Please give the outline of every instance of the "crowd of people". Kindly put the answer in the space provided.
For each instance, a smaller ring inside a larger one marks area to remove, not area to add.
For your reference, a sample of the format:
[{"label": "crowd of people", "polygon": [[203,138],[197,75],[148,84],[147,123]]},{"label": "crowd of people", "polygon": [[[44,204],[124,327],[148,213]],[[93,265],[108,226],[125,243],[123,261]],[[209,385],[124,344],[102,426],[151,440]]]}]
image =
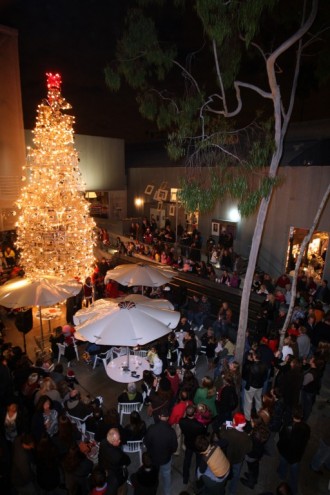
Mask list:
[{"label": "crowd of people", "polygon": [[[144,371],[141,382],[128,384],[125,390],[118,398],[118,403],[138,402],[149,419],[143,420],[139,411],[132,411],[127,425],[121,424],[116,403],[109,411],[103,407],[102,398],[93,399],[79,396],[78,381],[72,368],[64,372],[61,364],[54,365],[39,358],[33,363],[21,348],[1,340],[0,385],[1,422],[0,453],[0,480],[5,492],[11,495],[55,494],[64,489],[70,495],[125,495],[128,481],[132,484],[135,495],[155,495],[160,484],[165,495],[171,495],[171,470],[172,456],[182,455],[182,482],[185,487],[192,483],[200,495],[237,494],[242,485],[253,490],[258,482],[260,461],[266,455],[278,455],[278,485],[276,493],[287,495],[298,495],[299,467],[311,434],[308,421],[321,388],[323,374],[329,357],[330,341],[330,292],[326,279],[319,285],[301,271],[297,283],[297,291],[292,319],[281,347],[280,336],[292,295],[290,278],[285,273],[275,280],[265,273],[255,273],[252,290],[264,298],[255,325],[248,329],[244,359],[241,365],[235,359],[238,317],[227,302],[223,302],[215,316],[206,294],[189,297],[183,293],[176,299],[168,286],[147,291],[150,297],[169,299],[182,314],[176,329],[146,349],[150,370]],[[239,287],[239,256],[233,255],[231,239],[224,236],[222,245],[217,245],[209,239],[207,243],[207,262],[201,261],[201,236],[196,230],[187,242],[187,232],[180,232],[181,254],[177,255],[173,243],[177,239],[169,224],[160,232],[153,223],[143,222],[140,230],[132,225],[132,240],[126,245],[118,238],[118,249],[128,254],[134,250],[163,263],[233,287]],[[64,343],[68,362],[75,359],[73,314],[84,305],[88,307],[94,300],[104,297],[116,298],[122,294],[122,287],[106,276],[111,264],[103,257],[83,283],[81,293],[67,301],[67,325],[58,328],[51,341],[54,357],[58,351],[57,343]],[[318,449],[310,463],[310,469],[317,474],[330,467],[329,419]],[[141,468],[128,476],[130,457],[121,447],[131,440],[142,440],[144,445]],[[103,349],[86,344],[87,363],[93,364],[95,356]],[[84,423],[90,435],[86,440],[69,417],[79,418]],[[196,375],[196,369],[205,357],[207,372],[200,381]],[[221,277],[215,275],[214,263],[221,267]],[[11,266],[11,252],[7,250],[6,264]],[[243,464],[247,471],[242,474]]]},{"label": "crowd of people", "polygon": [[[0,394],[2,425],[0,457],[1,481],[7,494],[52,493],[65,488],[69,494],[94,495],[98,494],[121,495],[127,492],[127,479],[132,483],[135,495],[156,494],[160,482],[165,495],[171,495],[171,464],[173,455],[182,455],[182,482],[184,486],[195,483],[199,494],[205,495],[224,494],[227,486],[230,494],[237,494],[241,485],[253,489],[258,482],[260,462],[264,455],[278,455],[279,493],[296,495],[298,491],[299,467],[311,434],[308,422],[316,397],[320,390],[329,350],[330,314],[328,304],[320,299],[309,300],[310,289],[301,283],[291,324],[285,337],[283,349],[279,349],[279,335],[288,304],[286,296],[290,288],[285,275],[275,281],[261,276],[255,277],[254,290],[258,291],[264,285],[267,290],[261,312],[254,328],[249,329],[243,366],[234,360],[237,331],[236,316],[225,301],[219,309],[217,317],[213,317],[207,296],[203,295],[176,302],[181,315],[177,328],[166,337],[153,343],[146,354],[152,368],[143,372],[142,382],[128,384],[126,389],[118,398],[118,403],[139,402],[148,417],[148,427],[138,411],[132,411],[127,425],[121,424],[116,405],[110,410],[103,409],[102,398],[91,400],[80,396],[74,371],[69,368],[65,374],[61,363],[52,368],[40,358],[34,364],[20,348],[1,341]],[[120,447],[131,440],[143,440],[145,450],[141,467],[128,478],[129,455]],[[318,474],[324,466],[329,468],[329,440],[326,425],[319,449],[311,461],[311,469]],[[83,439],[80,432],[70,420],[72,416],[85,422],[93,442]],[[74,335],[74,326],[64,325],[59,336],[69,349]],[[196,367],[205,356],[208,373],[199,381],[196,376]],[[102,259],[98,266],[99,273],[107,271],[106,261]],[[98,453],[95,458],[94,443]],[[245,463],[246,473],[241,472]],[[164,295],[158,291],[156,297]]]}]

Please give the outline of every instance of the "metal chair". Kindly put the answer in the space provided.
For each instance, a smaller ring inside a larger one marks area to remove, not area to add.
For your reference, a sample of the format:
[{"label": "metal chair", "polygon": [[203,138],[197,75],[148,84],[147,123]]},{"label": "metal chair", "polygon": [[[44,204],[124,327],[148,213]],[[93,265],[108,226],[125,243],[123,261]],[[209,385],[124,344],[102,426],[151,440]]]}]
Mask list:
[{"label": "metal chair", "polygon": [[94,370],[96,366],[98,362],[98,361],[102,361],[103,364],[106,371],[107,363],[111,360],[113,356],[112,349],[109,349],[109,350],[105,352],[95,356],[93,367]]},{"label": "metal chair", "polygon": [[142,466],[142,458],[143,444],[143,440],[137,440],[135,441],[127,441],[127,443],[123,445],[123,452],[130,454],[131,453],[138,453],[139,455],[140,466],[141,464]]},{"label": "metal chair", "polygon": [[118,406],[118,412],[120,415],[120,424],[122,424],[124,415],[130,415],[131,412],[134,411],[140,412],[143,406],[143,403],[139,402],[120,403],[119,401]]}]

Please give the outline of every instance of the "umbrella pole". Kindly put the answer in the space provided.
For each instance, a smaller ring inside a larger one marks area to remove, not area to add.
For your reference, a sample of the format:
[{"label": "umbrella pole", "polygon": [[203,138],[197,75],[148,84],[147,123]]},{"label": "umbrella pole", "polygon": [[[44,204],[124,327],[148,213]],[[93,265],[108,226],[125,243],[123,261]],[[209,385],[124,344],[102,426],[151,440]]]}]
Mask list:
[{"label": "umbrella pole", "polygon": [[42,352],[44,349],[44,337],[43,332],[42,319],[41,306],[38,306],[39,311],[40,325],[41,341],[41,345],[40,345]]},{"label": "umbrella pole", "polygon": [[130,357],[129,348],[128,346],[126,347],[127,351],[127,367],[129,371],[129,365]]}]

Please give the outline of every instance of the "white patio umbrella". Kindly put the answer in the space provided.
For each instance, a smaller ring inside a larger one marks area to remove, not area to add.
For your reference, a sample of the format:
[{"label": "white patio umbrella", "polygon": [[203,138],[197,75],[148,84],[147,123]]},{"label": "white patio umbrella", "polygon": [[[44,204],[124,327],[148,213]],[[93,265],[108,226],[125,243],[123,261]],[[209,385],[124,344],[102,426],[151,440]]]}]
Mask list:
[{"label": "white patio umbrella", "polygon": [[[76,327],[76,338],[103,345],[124,346],[129,347],[146,344],[167,334],[178,325],[180,317],[180,312],[167,309],[161,309],[154,307],[150,304],[140,303],[127,300],[110,306],[107,308],[103,307],[96,317],[95,314]],[[129,351],[127,366],[129,367]]]},{"label": "white patio umbrella", "polygon": [[82,289],[82,285],[76,281],[71,279],[64,280],[56,277],[45,277],[39,279],[17,278],[7,282],[0,287],[0,305],[5,307],[14,309],[16,308],[37,306],[39,310],[41,337],[43,343],[43,336],[42,315],[41,308],[49,306],[65,300],[79,293]]},{"label": "white patio umbrella", "polygon": [[75,325],[79,325],[88,320],[92,318],[101,314],[106,314],[112,309],[117,307],[120,302],[126,301],[130,301],[146,307],[144,311],[147,311],[147,306],[148,306],[154,309],[161,309],[174,310],[173,304],[169,301],[165,299],[151,299],[147,297],[140,294],[131,294],[126,296],[120,297],[116,299],[100,299],[95,301],[87,308],[83,308],[75,313],[73,320]]},{"label": "white patio umbrella", "polygon": [[111,270],[107,271],[105,278],[105,283],[112,279],[124,286],[132,287],[133,286],[159,287],[169,282],[176,274],[173,270],[166,266],[156,266],[144,263],[140,263],[136,264],[129,264],[119,265]]}]

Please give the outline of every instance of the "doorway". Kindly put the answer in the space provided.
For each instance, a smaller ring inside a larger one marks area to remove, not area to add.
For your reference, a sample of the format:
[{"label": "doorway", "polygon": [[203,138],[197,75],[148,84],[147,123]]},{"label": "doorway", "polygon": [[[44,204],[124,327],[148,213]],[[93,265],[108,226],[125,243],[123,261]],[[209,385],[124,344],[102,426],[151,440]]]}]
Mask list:
[{"label": "doorway", "polygon": [[[315,231],[306,249],[302,260],[301,267],[305,271],[308,276],[313,276],[316,281],[322,279],[324,267],[329,241],[329,233],[322,231]],[[287,260],[286,264],[287,272],[291,272],[295,267],[295,263],[299,253],[302,242],[309,230],[295,227],[290,227],[290,231],[289,236],[287,252]]]}]

